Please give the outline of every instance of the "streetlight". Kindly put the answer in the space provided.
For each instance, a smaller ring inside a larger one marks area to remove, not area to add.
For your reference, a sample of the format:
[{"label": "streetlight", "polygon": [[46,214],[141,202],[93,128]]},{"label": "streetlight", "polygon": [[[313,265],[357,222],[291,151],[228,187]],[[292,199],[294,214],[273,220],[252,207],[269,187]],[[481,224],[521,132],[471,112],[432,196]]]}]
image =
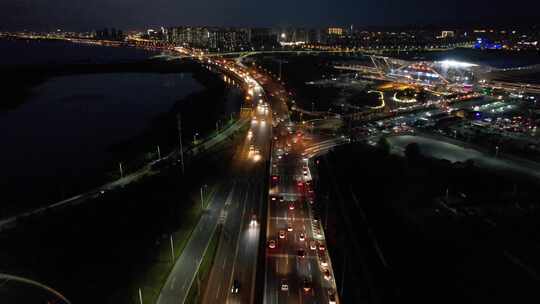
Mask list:
[{"label": "streetlight", "polygon": [[119,166],[120,178],[123,178],[123,167],[121,162],[120,161]]},{"label": "streetlight", "polygon": [[203,210],[205,209],[204,203],[203,188],[206,188],[207,187],[206,183],[205,185],[201,186],[200,191],[201,207],[202,211]]},{"label": "streetlight", "polygon": [[175,260],[174,257],[174,249],[173,236],[171,233],[170,237],[171,253],[171,257],[173,264]]}]

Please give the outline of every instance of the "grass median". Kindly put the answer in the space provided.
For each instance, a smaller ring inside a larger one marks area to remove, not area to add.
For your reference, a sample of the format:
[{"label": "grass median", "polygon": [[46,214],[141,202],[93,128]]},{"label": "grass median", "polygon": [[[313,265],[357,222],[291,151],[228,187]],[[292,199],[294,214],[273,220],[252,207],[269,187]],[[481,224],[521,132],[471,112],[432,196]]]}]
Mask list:
[{"label": "grass median", "polygon": [[[181,227],[173,233],[169,235],[162,235],[156,249],[155,259],[150,264],[147,271],[134,281],[134,283],[130,288],[132,296],[132,303],[139,303],[139,287],[141,291],[143,303],[156,303],[160,292],[166,281],[174,265],[172,258],[174,252],[174,263],[180,257],[202,215],[199,191],[194,191],[191,196],[191,202],[190,206],[183,215],[183,221]],[[204,196],[204,205],[205,209],[209,205],[218,189],[220,185],[208,186],[205,191],[207,192]],[[173,245],[171,249],[171,239]]]},{"label": "grass median", "polygon": [[[156,303],[160,292],[166,281],[174,265],[171,261],[171,235],[163,235],[157,247],[157,251],[156,258],[148,269],[136,282],[130,289],[130,294],[132,294],[132,303],[140,303],[139,298],[138,289],[141,288],[143,303]],[[175,261],[180,257],[192,234],[201,216],[200,189],[192,191],[189,207],[183,216],[183,222],[180,228],[172,234]],[[209,245],[200,267],[198,275],[202,282],[206,281],[210,270],[218,243],[220,227],[218,227]],[[204,209],[208,207],[219,187],[218,185],[209,186],[207,187],[203,186]],[[191,301],[197,300],[198,292],[196,284],[192,284],[195,289],[191,288],[185,303],[196,303]],[[226,141],[213,147],[206,152],[213,151],[217,153],[222,149],[230,147],[232,141]],[[227,136],[233,141],[237,140],[239,135],[243,131],[247,130],[247,126],[243,125],[240,129]],[[227,128],[231,127],[237,121],[231,121]]]},{"label": "grass median", "polygon": [[216,253],[218,248],[222,225],[218,225],[207,248],[193,284],[191,286],[185,301],[186,304],[195,304],[202,303],[202,295],[204,295],[210,272],[212,268]]}]

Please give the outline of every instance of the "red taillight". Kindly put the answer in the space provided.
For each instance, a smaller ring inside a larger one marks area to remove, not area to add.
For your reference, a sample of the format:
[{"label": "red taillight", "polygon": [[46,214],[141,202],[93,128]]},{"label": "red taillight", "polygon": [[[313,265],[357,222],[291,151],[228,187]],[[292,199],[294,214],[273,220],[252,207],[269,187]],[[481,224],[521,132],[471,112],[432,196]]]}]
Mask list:
[{"label": "red taillight", "polygon": [[275,181],[279,178],[276,176],[274,176],[271,178]]},{"label": "red taillight", "polygon": [[298,182],[298,184],[297,184],[300,188],[301,186],[302,188],[303,184],[302,182]]}]

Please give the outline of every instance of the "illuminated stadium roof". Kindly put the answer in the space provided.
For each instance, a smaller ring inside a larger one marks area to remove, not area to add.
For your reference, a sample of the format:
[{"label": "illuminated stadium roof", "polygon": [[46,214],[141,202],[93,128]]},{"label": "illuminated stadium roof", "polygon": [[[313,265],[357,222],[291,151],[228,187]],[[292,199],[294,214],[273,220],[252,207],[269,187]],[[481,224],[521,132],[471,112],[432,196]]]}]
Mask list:
[{"label": "illuminated stadium roof", "polygon": [[477,67],[478,65],[470,63],[457,61],[453,60],[446,60],[442,61],[435,62],[440,65],[444,68],[466,68]]}]

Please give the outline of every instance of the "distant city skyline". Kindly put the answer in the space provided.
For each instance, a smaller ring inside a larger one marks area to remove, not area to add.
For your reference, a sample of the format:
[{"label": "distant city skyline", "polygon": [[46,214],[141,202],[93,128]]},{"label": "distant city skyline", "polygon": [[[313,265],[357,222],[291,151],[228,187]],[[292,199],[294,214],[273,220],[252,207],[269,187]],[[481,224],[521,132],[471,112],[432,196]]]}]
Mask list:
[{"label": "distant city skyline", "polygon": [[26,0],[3,0],[0,4],[0,30],[50,30],[55,28],[82,31],[105,27],[114,27],[124,29],[139,29],[148,27],[184,25],[277,27],[294,26],[316,27],[333,26],[347,26],[351,24],[361,27],[365,26],[452,25],[456,26],[469,25],[510,25],[531,24],[537,22],[540,4],[531,0],[516,0],[510,5],[506,2],[497,2],[485,0],[473,1],[458,0],[445,2],[425,0],[398,1],[390,0],[368,0],[362,1],[344,0],[340,1],[312,0],[258,2],[251,0],[234,0],[226,1],[204,0],[186,2],[169,0],[146,1],[140,0],[95,0],[90,2],[81,0],[64,1]]}]

